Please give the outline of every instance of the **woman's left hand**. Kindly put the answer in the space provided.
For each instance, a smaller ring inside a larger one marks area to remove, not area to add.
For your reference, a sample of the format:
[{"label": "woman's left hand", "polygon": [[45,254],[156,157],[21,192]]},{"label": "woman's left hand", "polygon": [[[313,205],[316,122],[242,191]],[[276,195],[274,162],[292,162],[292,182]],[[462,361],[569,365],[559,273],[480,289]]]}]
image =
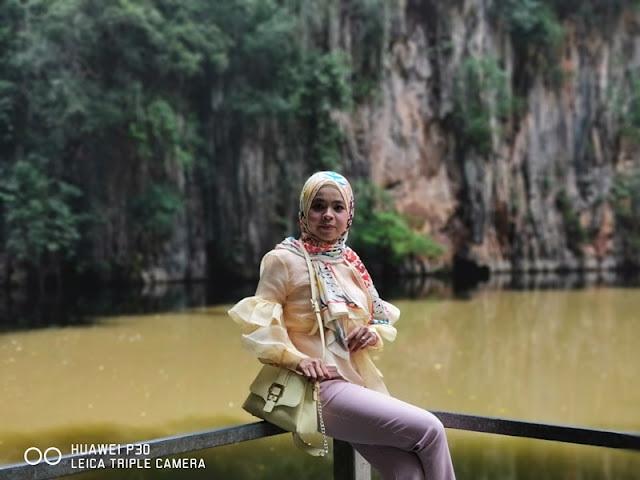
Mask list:
[{"label": "woman's left hand", "polygon": [[378,337],[376,333],[365,326],[359,325],[350,332],[345,339],[347,343],[349,350],[353,352],[358,351],[370,346],[375,345],[378,341]]}]

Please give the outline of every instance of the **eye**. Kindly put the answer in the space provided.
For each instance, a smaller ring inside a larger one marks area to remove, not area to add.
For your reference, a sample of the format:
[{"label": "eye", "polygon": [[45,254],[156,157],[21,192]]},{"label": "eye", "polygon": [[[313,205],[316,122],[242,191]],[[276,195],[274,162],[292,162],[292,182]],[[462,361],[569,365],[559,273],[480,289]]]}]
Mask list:
[{"label": "eye", "polygon": [[341,212],[339,211],[343,211],[345,210],[345,206],[343,205],[336,205],[334,208],[335,210]]},{"label": "eye", "polygon": [[320,211],[324,209],[324,204],[320,202],[313,202],[311,205],[311,209],[315,211]]}]

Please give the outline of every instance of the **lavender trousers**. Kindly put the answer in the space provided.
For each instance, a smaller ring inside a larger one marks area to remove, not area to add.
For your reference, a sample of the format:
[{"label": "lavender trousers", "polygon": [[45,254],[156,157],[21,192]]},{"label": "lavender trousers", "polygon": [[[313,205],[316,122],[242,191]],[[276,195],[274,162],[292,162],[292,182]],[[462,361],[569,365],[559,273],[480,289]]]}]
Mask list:
[{"label": "lavender trousers", "polygon": [[443,424],[430,412],[389,396],[348,382],[342,379],[333,379],[320,382],[320,395],[326,432],[328,436],[348,442],[375,468],[380,472],[384,480],[455,480],[455,476]]}]

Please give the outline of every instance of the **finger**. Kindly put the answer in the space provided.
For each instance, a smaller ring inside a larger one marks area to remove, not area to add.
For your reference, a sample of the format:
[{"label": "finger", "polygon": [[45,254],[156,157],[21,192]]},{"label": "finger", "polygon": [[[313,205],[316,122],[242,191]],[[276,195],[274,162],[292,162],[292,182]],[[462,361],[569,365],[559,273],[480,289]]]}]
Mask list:
[{"label": "finger", "polygon": [[353,329],[345,338],[345,341],[348,343],[350,343],[352,340],[354,336],[357,332],[357,329]]},{"label": "finger", "polygon": [[366,329],[362,329],[362,331],[355,337],[354,338],[354,347],[358,350],[362,348],[366,343],[368,339],[368,335],[369,333]]},{"label": "finger", "polygon": [[358,338],[363,334],[363,330],[362,326],[359,325],[352,330],[347,337],[347,339],[351,341]]},{"label": "finger", "polygon": [[376,339],[376,335],[371,332],[368,332],[366,336],[363,337],[364,342],[363,340],[358,346],[358,350],[361,350],[366,348],[375,343]]},{"label": "finger", "polygon": [[312,364],[305,369],[305,376],[307,379],[312,381],[315,380],[315,369]]},{"label": "finger", "polygon": [[348,342],[352,340],[353,338],[358,336],[362,334],[363,330],[367,330],[366,328],[361,325],[359,325],[353,329],[347,336],[345,339]]},{"label": "finger", "polygon": [[321,364],[322,371],[324,378],[329,379],[331,378],[331,375],[328,369],[324,363]]},{"label": "finger", "polygon": [[303,374],[307,379],[311,380],[315,379],[315,367],[312,361],[311,363],[306,364],[303,369]]},{"label": "finger", "polygon": [[314,363],[314,367],[313,371],[314,381],[318,379],[320,379],[324,378],[323,366],[322,364],[318,362],[319,363]]},{"label": "finger", "polygon": [[356,346],[355,350],[358,351],[362,350],[368,346],[368,342],[366,338],[367,337],[363,337],[359,343]]}]

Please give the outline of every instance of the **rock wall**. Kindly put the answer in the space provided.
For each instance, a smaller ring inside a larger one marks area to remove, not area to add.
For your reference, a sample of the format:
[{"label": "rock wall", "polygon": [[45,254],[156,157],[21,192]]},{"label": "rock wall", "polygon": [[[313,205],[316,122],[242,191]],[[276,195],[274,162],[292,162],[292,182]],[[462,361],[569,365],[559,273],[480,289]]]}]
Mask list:
[{"label": "rock wall", "polygon": [[[612,87],[625,90],[630,72],[638,72],[640,65],[638,36],[639,16],[631,11],[623,12],[611,28],[598,30],[601,23],[586,31],[583,25],[564,23],[566,34],[560,66],[564,73],[560,87],[546,83],[542,72],[537,72],[529,79],[524,114],[512,119],[506,135],[494,134],[490,155],[481,157],[468,152],[461,158],[456,153],[456,138],[443,128],[452,109],[455,80],[464,58],[496,55],[513,81],[515,58],[507,35],[488,22],[490,2],[468,0],[443,6],[443,2],[411,1],[397,17],[400,33],[391,39],[388,72],[384,87],[385,103],[371,117],[376,119],[370,140],[373,180],[392,189],[402,211],[424,218],[426,230],[451,247],[453,253],[467,257],[494,270],[539,270],[612,268],[623,263],[614,228],[612,208],[608,200],[614,173],[622,167],[620,157],[636,162],[639,154],[619,148],[619,128],[612,102]],[[581,227],[595,234],[576,251],[564,209],[579,217]],[[451,45],[444,55],[429,38]],[[439,19],[426,22],[426,12],[435,13]],[[559,195],[566,199],[565,209],[557,208]]]},{"label": "rock wall", "polygon": [[[392,13],[381,102],[361,106],[351,118],[348,133],[363,131],[362,153],[368,160],[372,181],[391,190],[401,211],[424,220],[422,229],[450,248],[450,257],[462,256],[494,271],[509,270],[610,269],[624,264],[609,197],[613,176],[628,163],[638,163],[638,152],[621,147],[612,91],[629,89],[629,75],[640,70],[640,18],[636,12],[624,11],[607,29],[599,23],[588,27],[566,21],[562,55],[554,67],[562,69],[561,85],[550,85],[543,72],[533,72],[528,79],[523,112],[509,119],[509,125],[495,126],[490,154],[483,156],[468,150],[462,156],[456,146],[457,137],[446,127],[454,107],[455,85],[464,59],[495,56],[509,76],[511,85],[515,82],[517,60],[508,34],[490,21],[491,2],[476,0],[445,2],[413,0]],[[582,228],[592,234],[582,244],[572,237],[568,215],[576,215]]]},{"label": "rock wall", "polygon": [[[640,160],[636,149],[621,142],[612,92],[630,90],[630,75],[640,69],[640,17],[637,12],[624,11],[606,24],[583,25],[566,19],[561,55],[550,66],[560,72],[560,82],[550,82],[547,75],[518,58],[509,34],[491,14],[492,2],[473,0],[445,2],[433,0],[404,0],[386,10],[387,28],[380,95],[374,95],[349,112],[333,112],[344,136],[342,171],[351,178],[368,178],[391,192],[400,211],[420,219],[420,229],[448,247],[448,256],[437,264],[424,264],[429,271],[450,265],[458,258],[497,271],[605,270],[620,267],[625,261],[609,195],[615,173]],[[255,277],[260,257],[285,235],[296,232],[297,191],[311,170],[295,141],[287,137],[287,127],[266,122],[257,129],[242,133],[240,142],[218,142],[216,173],[206,187],[203,220],[208,227],[206,248],[201,241],[190,249],[190,256],[209,260],[208,275]],[[525,105],[508,119],[490,118],[493,131],[489,153],[460,148],[460,140],[450,126],[456,103],[456,85],[465,59],[494,57],[508,77],[510,88],[518,88]],[[326,28],[328,47],[354,52],[357,26],[344,2],[331,0]],[[162,263],[171,264],[184,248],[186,238],[177,239]],[[585,239],[574,238],[577,230],[589,232]],[[213,128],[212,136],[225,134]]]}]

